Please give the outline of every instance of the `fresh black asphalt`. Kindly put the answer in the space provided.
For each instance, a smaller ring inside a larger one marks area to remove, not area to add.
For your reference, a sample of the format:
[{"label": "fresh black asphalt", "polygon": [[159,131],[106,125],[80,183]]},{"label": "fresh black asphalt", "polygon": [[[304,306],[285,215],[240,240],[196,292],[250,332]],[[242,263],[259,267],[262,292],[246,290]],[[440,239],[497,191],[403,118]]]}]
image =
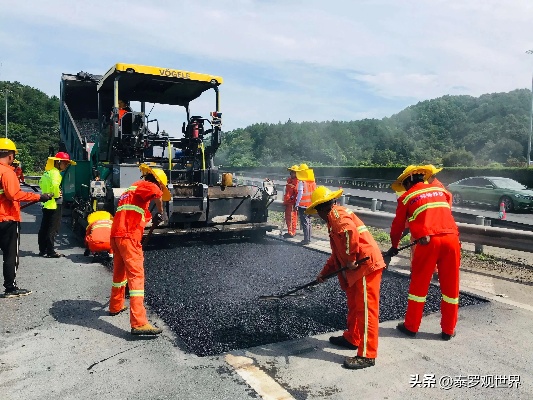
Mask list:
[{"label": "fresh black asphalt", "polygon": [[[177,242],[181,239],[157,238],[145,249],[146,301],[152,311],[157,313],[176,335],[179,339],[177,345],[199,356],[209,356],[229,351],[341,330],[345,328],[347,310],[345,298],[336,278],[303,292],[303,297],[287,297],[280,300],[259,300],[260,295],[281,294],[293,288],[313,281],[327,259],[328,255],[311,249],[268,238],[258,241],[248,241],[241,239],[212,242]],[[404,316],[407,304],[408,278],[385,270],[382,280],[380,303],[380,321],[400,319]],[[429,313],[439,311],[441,296],[439,287],[431,285],[427,298],[425,312]],[[461,293],[460,307],[481,303],[485,300]]]}]

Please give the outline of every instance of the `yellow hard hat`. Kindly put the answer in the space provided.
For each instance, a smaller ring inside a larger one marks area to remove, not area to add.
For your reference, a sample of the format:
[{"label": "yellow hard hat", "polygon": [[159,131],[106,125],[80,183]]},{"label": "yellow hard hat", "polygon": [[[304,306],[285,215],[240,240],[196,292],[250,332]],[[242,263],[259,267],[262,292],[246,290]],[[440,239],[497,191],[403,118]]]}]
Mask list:
[{"label": "yellow hard hat", "polygon": [[433,171],[437,169],[434,166],[430,165],[417,166],[413,165],[408,165],[410,166],[406,167],[396,180],[396,181],[391,184],[391,188],[397,193],[401,193],[407,191],[403,185],[404,180],[410,176],[417,174],[424,174],[424,181],[426,181],[434,174]]},{"label": "yellow hard hat", "polygon": [[298,165],[294,165],[292,166],[287,168],[288,170],[293,171],[295,172],[299,170],[299,166]]},{"label": "yellow hard hat", "polygon": [[308,165],[304,163],[303,163],[299,165],[298,170],[303,171],[309,169]]},{"label": "yellow hard hat", "polygon": [[113,217],[109,212],[105,211],[97,211],[88,215],[87,220],[87,221],[89,225],[96,221],[101,220],[111,220],[114,218]]},{"label": "yellow hard hat", "polygon": [[427,169],[431,171],[431,175],[435,175],[443,169],[444,168],[437,168],[433,165],[432,164],[428,164],[428,165],[421,166],[419,167]]},{"label": "yellow hard hat", "polygon": [[316,207],[320,204],[325,203],[331,200],[339,198],[342,195],[343,191],[342,189],[335,191],[330,190],[324,186],[320,186],[315,189],[311,195],[311,205],[305,210],[305,214],[317,214]]},{"label": "yellow hard hat", "polygon": [[18,151],[14,142],[7,138],[1,138],[0,141],[0,150],[4,150],[13,151],[16,153],[14,154],[18,154]]},{"label": "yellow hard hat", "polygon": [[141,164],[139,167],[143,175],[150,174],[154,176],[157,181],[161,184],[163,193],[162,200],[165,201],[170,201],[171,197],[172,197],[170,192],[167,186],[168,182],[168,178],[163,170],[158,168],[152,168],[146,164]]},{"label": "yellow hard hat", "polygon": [[307,167],[306,169],[299,169],[296,173],[296,179],[297,177],[299,181],[314,181],[315,179],[315,174],[313,170],[304,164],[301,164]]}]

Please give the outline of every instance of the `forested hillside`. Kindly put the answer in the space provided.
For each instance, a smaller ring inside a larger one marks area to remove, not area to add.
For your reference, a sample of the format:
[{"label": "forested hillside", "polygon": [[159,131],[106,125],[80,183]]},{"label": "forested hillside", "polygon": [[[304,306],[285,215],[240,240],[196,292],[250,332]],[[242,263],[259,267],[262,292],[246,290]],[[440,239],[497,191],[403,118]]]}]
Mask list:
[{"label": "forested hillside", "polygon": [[525,165],[530,124],[531,91],[524,89],[506,93],[488,94],[477,98],[469,96],[447,96],[418,103],[389,118],[343,122],[339,121],[294,123],[290,121],[276,124],[257,123],[246,128],[227,132],[216,162],[228,166],[284,166],[302,162],[315,165],[360,166],[370,165],[403,166],[413,163],[429,162],[446,166],[482,166],[491,165],[520,166]]},{"label": "forested hillside", "polygon": [[25,171],[43,170],[50,146],[57,152],[59,143],[59,100],[56,96],[50,97],[37,89],[16,82],[12,83],[0,81],[0,135],[5,136],[5,89],[8,89],[8,138],[15,142],[19,151],[18,158],[21,162]]},{"label": "forested hillside", "polygon": [[[305,162],[311,165],[360,166],[371,165],[394,166],[404,166],[411,163],[429,162],[446,166],[525,166],[530,123],[531,91],[523,89],[505,93],[488,94],[476,98],[469,96],[447,96],[418,103],[388,118],[353,121],[336,121],[295,123],[290,121],[276,124],[260,123],[224,133],[223,142],[216,158],[216,163],[228,166],[284,166]],[[8,88],[8,137],[15,141],[20,150],[20,158],[26,170],[42,170],[51,145],[57,151],[59,144],[58,119],[59,99],[54,96],[50,97],[39,90],[22,84],[0,81],[0,135],[5,133],[5,106],[3,90]]]}]

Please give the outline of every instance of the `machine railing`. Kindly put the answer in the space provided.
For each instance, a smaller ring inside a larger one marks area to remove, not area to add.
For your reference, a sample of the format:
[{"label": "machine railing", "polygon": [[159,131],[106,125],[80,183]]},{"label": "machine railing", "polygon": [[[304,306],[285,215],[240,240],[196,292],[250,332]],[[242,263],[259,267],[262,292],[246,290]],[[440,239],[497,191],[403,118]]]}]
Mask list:
[{"label": "machine railing", "polygon": [[87,152],[85,148],[84,141],[79,131],[67,105],[65,102],[61,102],[60,107],[60,137],[66,148],[67,152],[71,157],[72,159],[79,160],[87,160]]}]

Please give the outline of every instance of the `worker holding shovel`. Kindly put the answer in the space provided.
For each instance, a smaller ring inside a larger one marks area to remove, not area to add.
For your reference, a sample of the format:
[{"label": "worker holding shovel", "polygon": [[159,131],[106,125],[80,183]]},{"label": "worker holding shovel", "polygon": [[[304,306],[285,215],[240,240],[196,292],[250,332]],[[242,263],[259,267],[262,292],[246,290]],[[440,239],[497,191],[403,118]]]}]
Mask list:
[{"label": "worker holding shovel", "polygon": [[323,282],[325,276],[345,266],[349,268],[337,275],[341,288],[346,292],[348,310],[347,327],[342,336],[333,336],[329,339],[332,344],[351,349],[357,349],[357,355],[353,357],[347,357],[344,362],[344,367],[351,369],[360,369],[374,366],[377,355],[378,341],[379,309],[379,295],[382,272],[385,265],[382,254],[377,244],[365,225],[351,210],[336,204],[335,200],[342,195],[343,190],[331,191],[324,186],[320,186],[311,194],[311,205],[306,209],[306,214],[316,214],[327,223],[332,254],[316,278],[317,282]]},{"label": "worker holding shovel", "polygon": [[163,221],[163,208],[162,201],[170,201],[171,195],[167,187],[167,176],[162,169],[152,168],[145,164],[139,166],[143,175],[143,179],[133,183],[120,197],[111,229],[111,248],[114,254],[113,279],[109,309],[109,315],[114,316],[119,314],[128,309],[124,304],[125,287],[128,283],[130,296],[130,314],[131,334],[136,335],[159,335],[162,330],[151,325],[148,321],[144,304],[144,256],[141,242],[145,226],[151,218],[149,208],[150,202],[154,200],[158,212],[152,220],[153,227]]},{"label": "worker holding shovel", "polygon": [[457,323],[459,298],[459,269],[461,256],[458,229],[451,212],[452,196],[447,190],[433,183],[426,183],[428,179],[433,173],[431,169],[426,166],[408,166],[393,184],[393,188],[401,185],[406,190],[398,199],[396,214],[391,226],[391,248],[387,251],[386,256],[393,256],[397,254],[401,236],[407,222],[412,236],[417,242],[412,261],[412,269],[405,321],[397,325],[398,330],[407,336],[414,337],[418,332],[422,318],[430,281],[436,265],[438,270],[438,276],[442,294],[441,309],[441,336],[443,340],[450,340],[455,334],[455,328]]}]

